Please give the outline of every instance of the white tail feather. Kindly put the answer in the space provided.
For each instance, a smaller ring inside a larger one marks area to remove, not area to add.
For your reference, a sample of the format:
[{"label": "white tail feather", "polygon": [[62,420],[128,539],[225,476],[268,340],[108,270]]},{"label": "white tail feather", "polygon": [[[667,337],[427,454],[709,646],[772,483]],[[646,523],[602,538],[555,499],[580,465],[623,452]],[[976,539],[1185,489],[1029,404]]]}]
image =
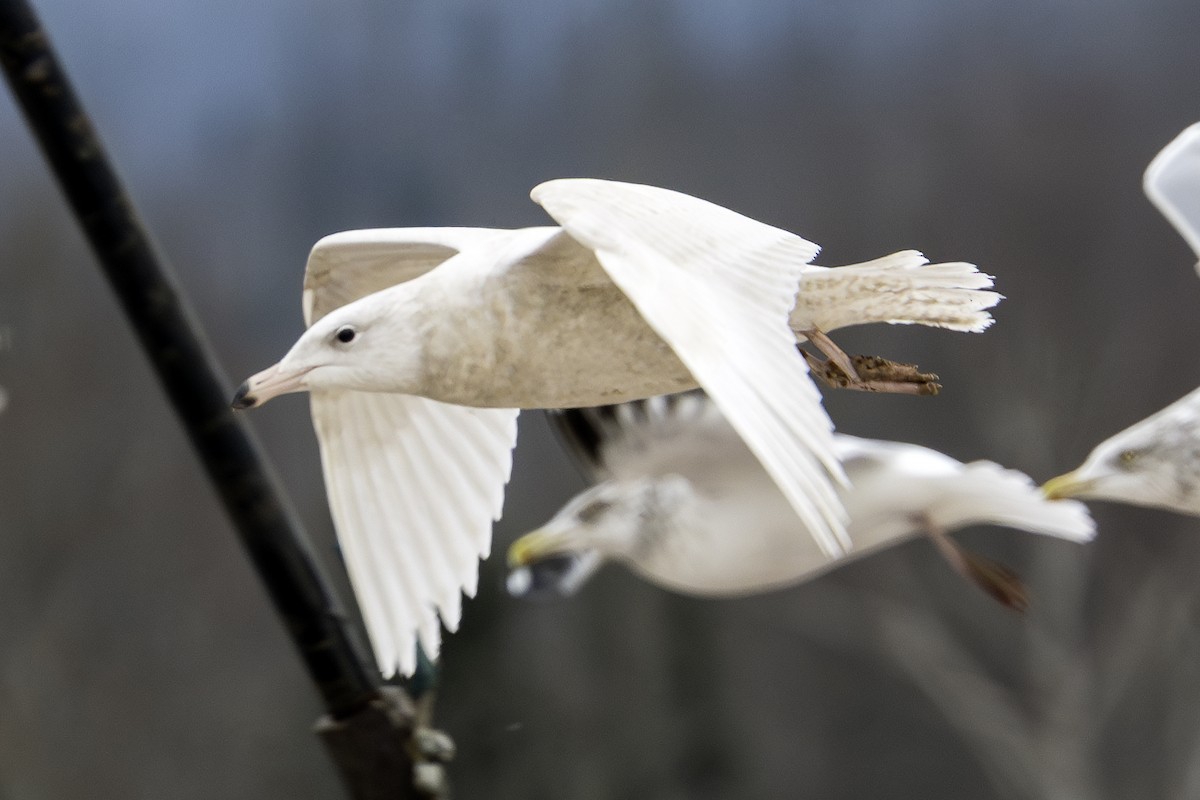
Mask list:
[{"label": "white tail feather", "polygon": [[865,263],[834,268],[812,267],[803,275],[795,306],[790,316],[791,327],[798,332],[815,327],[823,331],[864,323],[918,324],[970,332],[982,332],[994,321],[987,310],[1002,300],[1002,295],[988,290],[993,284],[992,277],[979,271],[974,265],[960,262],[932,264],[918,251],[900,251]]},{"label": "white tail feather", "polygon": [[1085,506],[1077,501],[1048,501],[1029,477],[1020,472],[1003,468],[992,462],[981,461],[967,464],[960,474],[946,477],[942,498],[929,511],[930,521],[948,530],[972,524],[995,524],[1080,542],[1090,541],[1095,536],[1095,525]]}]

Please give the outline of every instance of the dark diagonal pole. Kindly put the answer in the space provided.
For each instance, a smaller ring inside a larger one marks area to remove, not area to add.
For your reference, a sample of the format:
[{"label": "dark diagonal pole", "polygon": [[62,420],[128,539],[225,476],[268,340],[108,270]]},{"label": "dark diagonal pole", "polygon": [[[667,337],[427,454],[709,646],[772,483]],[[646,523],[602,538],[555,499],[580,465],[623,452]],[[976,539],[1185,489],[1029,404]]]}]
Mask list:
[{"label": "dark diagonal pole", "polygon": [[22,111],[201,460],[323,700],[330,718],[319,727],[356,797],[411,796],[412,765],[405,749],[411,718],[406,696],[380,691],[380,680],[317,563],[299,524],[243,423],[229,409],[229,390],[178,287],[163,265],[51,46],[49,39],[27,0],[0,0],[0,64]]}]

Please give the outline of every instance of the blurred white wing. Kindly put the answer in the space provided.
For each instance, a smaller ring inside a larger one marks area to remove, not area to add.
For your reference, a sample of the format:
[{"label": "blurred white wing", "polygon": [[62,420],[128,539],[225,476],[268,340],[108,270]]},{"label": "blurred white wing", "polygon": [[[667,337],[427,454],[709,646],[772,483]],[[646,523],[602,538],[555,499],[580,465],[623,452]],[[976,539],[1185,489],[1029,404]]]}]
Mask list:
[{"label": "blurred white wing", "polygon": [[1082,503],[1063,500],[1049,501],[1027,474],[989,461],[976,461],[964,465],[961,473],[956,479],[945,481],[946,500],[931,510],[930,514],[934,521],[948,529],[976,524],[1000,525],[1082,543],[1090,541],[1095,537],[1095,525],[1086,506]]},{"label": "blurred white wing", "polygon": [[516,435],[518,410],[472,408],[450,405],[415,396],[343,391],[312,393],[311,408],[320,446],[330,507],[345,561],[382,673],[411,674],[415,666],[415,645],[418,639],[429,658],[437,656],[440,640],[438,613],[448,629],[454,632],[460,620],[461,592],[473,597],[477,587],[478,561],[489,554],[492,522],[500,516]]},{"label": "blurred white wing", "polygon": [[1200,259],[1200,122],[1185,129],[1155,157],[1145,171],[1143,183],[1145,193],[1185,240],[1196,255]]},{"label": "blurred white wing", "polygon": [[304,282],[303,305],[306,326],[310,326],[330,311],[362,297],[422,275],[468,247],[511,235],[509,231],[495,229],[446,227],[442,228],[405,228],[353,230],[332,234],[321,239],[313,247],[307,263]]},{"label": "blurred white wing", "polygon": [[[550,423],[590,480],[597,481],[613,478],[634,480],[649,475],[681,474],[693,480],[707,478],[709,473],[745,468],[762,469],[741,438],[702,391],[696,390],[601,406],[550,411]],[[744,452],[747,459],[738,458]]]},{"label": "blurred white wing", "polygon": [[964,464],[942,453],[915,444],[867,439],[838,434],[835,445],[853,485],[845,501],[851,517],[850,531],[856,542],[873,545],[912,534],[914,517],[923,517],[942,530],[951,531],[977,524],[1000,525],[1079,542],[1091,541],[1095,534],[1094,523],[1085,505],[1072,501],[1049,501],[1027,475],[986,460]]},{"label": "blurred white wing", "polygon": [[545,182],[530,194],[574,238],[592,250],[615,284],[626,294],[647,322],[671,347],[765,467],[826,553],[839,556],[850,545],[844,530],[845,514],[830,477],[845,480],[832,446],[832,427],[787,323],[802,273],[819,248],[802,238],[702,200],[665,189],[590,179],[568,179]]}]

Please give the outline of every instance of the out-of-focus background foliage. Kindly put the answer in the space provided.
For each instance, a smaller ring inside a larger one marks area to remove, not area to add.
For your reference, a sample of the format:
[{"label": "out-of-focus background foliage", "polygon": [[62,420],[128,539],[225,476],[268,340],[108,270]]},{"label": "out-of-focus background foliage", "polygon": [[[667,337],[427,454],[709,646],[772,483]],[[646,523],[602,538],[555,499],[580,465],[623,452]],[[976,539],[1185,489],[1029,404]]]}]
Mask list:
[{"label": "out-of-focus background foliage", "polygon": [[[972,260],[994,275],[1007,298],[986,336],[897,329],[847,332],[846,347],[915,361],[943,375],[942,397],[828,396],[827,405],[844,431],[924,442],[964,459],[990,457],[1044,479],[1075,465],[1094,443],[1199,385],[1200,288],[1190,251],[1141,196],[1140,173],[1157,150],[1200,114],[1200,5],[1191,0],[1052,2],[745,0],[389,0],[166,3],[155,0],[40,1],[40,10],[108,146],[205,325],[233,386],[277,358],[300,331],[299,284],[309,245],[331,231],[365,226],[545,224],[526,192],[547,177],[586,175],[655,183],[702,196],[822,243],[821,264],[849,263],[912,246],[935,260]],[[456,796],[532,798],[966,798],[1193,797],[1200,795],[1200,629],[1196,605],[1200,520],[1100,505],[1100,538],[1088,548],[985,528],[962,538],[1026,575],[1035,605],[1023,619],[1000,608],[952,574],[920,540],[792,590],[724,603],[673,597],[610,568],[573,602],[520,603],[503,596],[501,558],[484,563],[480,593],[446,647],[437,721],[457,739]],[[9,399],[0,421],[0,798],[331,797],[341,790],[309,727],[319,710],[312,691],[8,96],[0,100],[0,383]],[[332,537],[305,400],[293,396],[250,417],[332,571]],[[545,518],[581,484],[538,414],[527,414],[496,550]]]}]

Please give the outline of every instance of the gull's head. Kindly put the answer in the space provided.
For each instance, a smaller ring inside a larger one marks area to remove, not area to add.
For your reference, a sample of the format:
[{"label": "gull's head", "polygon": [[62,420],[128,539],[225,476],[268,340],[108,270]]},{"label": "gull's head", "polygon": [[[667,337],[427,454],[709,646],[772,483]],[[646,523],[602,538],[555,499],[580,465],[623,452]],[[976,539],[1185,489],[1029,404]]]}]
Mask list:
[{"label": "gull's head", "polygon": [[635,560],[658,546],[664,531],[673,529],[692,497],[692,488],[686,480],[673,476],[605,481],[576,496],[542,527],[517,539],[508,549],[508,563],[510,567],[509,589],[512,594],[527,594],[526,585],[541,590],[552,588],[563,594],[571,593],[605,560],[613,558]]},{"label": "gull's head", "polygon": [[415,338],[405,326],[406,314],[398,311],[384,291],[336,309],[312,324],[278,363],[252,376],[239,387],[231,403],[236,410],[257,407],[276,397],[287,393],[326,389],[350,389],[362,391],[410,391],[415,377],[419,375],[420,357]]},{"label": "gull's head", "polygon": [[1046,481],[1041,490],[1050,499],[1071,498],[1109,500],[1145,506],[1162,507],[1186,511],[1200,500],[1200,442],[1187,430],[1172,429],[1157,425],[1139,425],[1117,434],[1096,447],[1078,469]]}]

